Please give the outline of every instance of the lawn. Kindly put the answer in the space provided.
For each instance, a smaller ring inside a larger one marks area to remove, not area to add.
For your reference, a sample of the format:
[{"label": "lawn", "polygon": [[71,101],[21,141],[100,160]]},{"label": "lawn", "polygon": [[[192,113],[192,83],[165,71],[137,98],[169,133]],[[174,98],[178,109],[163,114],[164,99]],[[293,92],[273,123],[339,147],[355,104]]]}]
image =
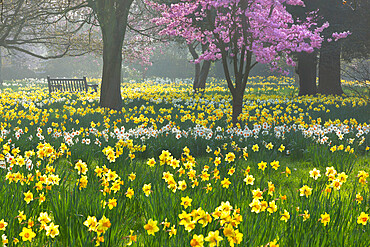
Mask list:
[{"label": "lawn", "polygon": [[255,77],[248,83],[239,124],[233,125],[231,119],[231,98],[224,81],[211,79],[204,94],[192,95],[191,80],[179,80],[175,83],[160,78],[139,82],[125,81],[122,86],[123,108],[120,112],[98,108],[99,95],[92,93],[59,93],[49,96],[46,84],[37,80],[20,81],[7,84],[0,89],[0,127],[0,233],[3,245],[14,246],[279,246],[367,246],[370,241],[370,187],[368,182],[370,169],[370,107],[364,99],[347,95],[335,96],[297,97],[291,78],[277,77]]}]

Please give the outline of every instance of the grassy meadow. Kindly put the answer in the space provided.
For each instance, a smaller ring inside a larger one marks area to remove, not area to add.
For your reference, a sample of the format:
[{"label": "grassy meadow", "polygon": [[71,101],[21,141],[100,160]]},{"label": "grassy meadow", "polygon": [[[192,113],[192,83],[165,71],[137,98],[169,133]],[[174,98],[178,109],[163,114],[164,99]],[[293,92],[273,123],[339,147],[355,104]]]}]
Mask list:
[{"label": "grassy meadow", "polygon": [[123,246],[259,246],[370,246],[370,177],[370,107],[364,99],[349,95],[337,96],[296,97],[297,91],[290,77],[254,77],[249,81],[244,98],[244,107],[238,125],[233,125],[231,119],[231,97],[224,81],[210,79],[204,94],[193,95],[190,80],[149,79],[141,82],[125,81],[122,86],[123,109],[119,112],[100,108],[98,93],[56,93],[50,96],[45,82],[38,80],[25,80],[8,83],[0,88],[0,234],[3,246]]}]

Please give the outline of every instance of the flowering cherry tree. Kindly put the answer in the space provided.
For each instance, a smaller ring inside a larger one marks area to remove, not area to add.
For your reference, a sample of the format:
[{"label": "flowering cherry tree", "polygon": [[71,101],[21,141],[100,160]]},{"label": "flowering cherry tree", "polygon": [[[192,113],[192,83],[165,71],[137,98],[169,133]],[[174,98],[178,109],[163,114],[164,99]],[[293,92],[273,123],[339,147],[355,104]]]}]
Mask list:
[{"label": "flowering cherry tree", "polygon": [[[152,6],[161,12],[161,16],[152,20],[156,24],[166,27],[159,33],[163,35],[180,36],[186,39],[188,43],[196,41],[208,44],[208,49],[201,54],[195,62],[203,60],[222,60],[223,67],[228,87],[232,95],[233,110],[232,119],[234,123],[238,123],[238,117],[242,111],[243,97],[250,70],[258,63],[270,64],[271,68],[283,72],[278,66],[278,61],[283,60],[289,65],[295,65],[290,56],[293,52],[313,52],[314,48],[319,48],[323,40],[320,34],[329,24],[319,26],[315,21],[315,13],[311,13],[306,19],[297,22],[287,10],[286,5],[299,5],[304,7],[304,3],[300,0],[185,0],[181,2],[170,5],[151,3]],[[236,77],[232,79],[231,69]],[[198,22],[193,22],[194,17]],[[199,23],[206,23],[200,26]]]}]

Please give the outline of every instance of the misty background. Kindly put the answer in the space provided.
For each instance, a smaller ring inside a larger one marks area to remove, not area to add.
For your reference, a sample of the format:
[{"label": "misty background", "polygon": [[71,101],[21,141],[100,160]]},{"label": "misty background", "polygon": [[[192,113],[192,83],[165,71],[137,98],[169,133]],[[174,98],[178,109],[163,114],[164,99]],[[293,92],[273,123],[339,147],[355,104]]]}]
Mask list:
[{"label": "misty background", "polygon": [[[13,51],[10,53],[2,48],[1,54],[1,79],[7,81],[28,78],[46,78],[48,75],[54,78],[63,77],[84,77],[101,78],[102,66],[102,58],[98,55],[87,55],[75,57],[67,57],[45,60],[36,58],[22,53],[18,53]],[[156,77],[173,78],[190,78],[194,77],[194,64],[190,62],[192,58],[187,48],[175,43],[167,46],[164,50],[156,50],[151,58],[152,66],[144,67],[138,64],[133,64],[125,63],[125,59],[123,56],[122,78],[130,78],[138,80],[145,78]],[[251,76],[272,76],[270,75],[280,76],[281,74],[270,70],[268,65],[258,64],[251,72]],[[224,74],[221,61],[211,64],[209,77],[224,79]],[[290,72],[288,76],[293,76],[293,67],[287,68]]]}]

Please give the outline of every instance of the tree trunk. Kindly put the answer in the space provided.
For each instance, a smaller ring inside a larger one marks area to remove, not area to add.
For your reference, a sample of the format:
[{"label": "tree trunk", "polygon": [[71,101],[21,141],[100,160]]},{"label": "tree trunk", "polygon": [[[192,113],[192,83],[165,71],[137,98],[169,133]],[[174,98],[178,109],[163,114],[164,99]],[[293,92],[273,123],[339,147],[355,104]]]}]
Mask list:
[{"label": "tree trunk", "polygon": [[299,96],[306,95],[314,95],[317,93],[316,78],[317,58],[316,60],[317,55],[316,52],[310,53],[302,52],[298,54],[298,64],[297,73],[299,76]]},{"label": "tree trunk", "polygon": [[101,89],[100,98],[100,106],[117,110],[122,110],[121,83],[122,51],[123,42],[126,30],[128,13],[133,0],[88,0],[89,5],[94,11],[97,17],[101,29],[103,41],[103,68]]},{"label": "tree trunk", "polygon": [[322,94],[326,94],[339,95],[344,93],[341,86],[340,65],[340,56],[341,48],[339,42],[333,42],[329,43],[324,41],[320,50],[319,69],[319,83],[318,92]]},{"label": "tree trunk", "polygon": [[106,107],[111,109],[120,110],[122,109],[122,101],[120,85],[121,85],[121,77],[122,55],[122,43],[118,38],[113,35],[103,35],[103,68],[101,89],[100,100],[100,107]]},{"label": "tree trunk", "polygon": [[[211,64],[211,61],[205,60],[201,63],[196,63],[195,66],[195,75],[193,83],[193,89],[196,94],[199,90],[203,90],[205,89],[206,81],[207,80]],[[189,51],[191,54],[194,60],[198,59],[199,57],[194,46],[194,44],[188,44]],[[204,52],[208,49],[208,45],[206,44],[202,44],[202,52]]]},{"label": "tree trunk", "polygon": [[[202,91],[204,92],[206,84],[206,80],[207,80],[211,64],[211,61],[207,60],[203,60],[202,66],[201,68],[199,80],[197,88]],[[209,47],[209,44],[207,43],[205,44],[201,44],[202,51],[203,53],[207,51]]]},{"label": "tree trunk", "polygon": [[196,63],[195,66],[195,73],[193,83],[193,88],[194,92],[196,92],[199,84],[200,74],[200,63]]},{"label": "tree trunk", "polygon": [[206,81],[208,77],[209,72],[211,64],[211,61],[205,60],[204,59],[200,73],[198,87],[198,89],[204,90],[206,85]]},{"label": "tree trunk", "polygon": [[240,90],[236,90],[234,94],[232,96],[233,100],[232,101],[232,122],[235,124],[239,122],[238,118],[239,116],[242,112],[243,99],[244,91]]},{"label": "tree trunk", "polygon": [[[196,92],[199,84],[200,74],[201,69],[200,64],[201,63],[196,63],[195,65],[194,63],[195,69],[195,73],[193,83],[193,91]],[[188,48],[190,53],[192,56],[194,60],[198,59],[199,57],[194,46],[194,44],[188,44]]]}]

